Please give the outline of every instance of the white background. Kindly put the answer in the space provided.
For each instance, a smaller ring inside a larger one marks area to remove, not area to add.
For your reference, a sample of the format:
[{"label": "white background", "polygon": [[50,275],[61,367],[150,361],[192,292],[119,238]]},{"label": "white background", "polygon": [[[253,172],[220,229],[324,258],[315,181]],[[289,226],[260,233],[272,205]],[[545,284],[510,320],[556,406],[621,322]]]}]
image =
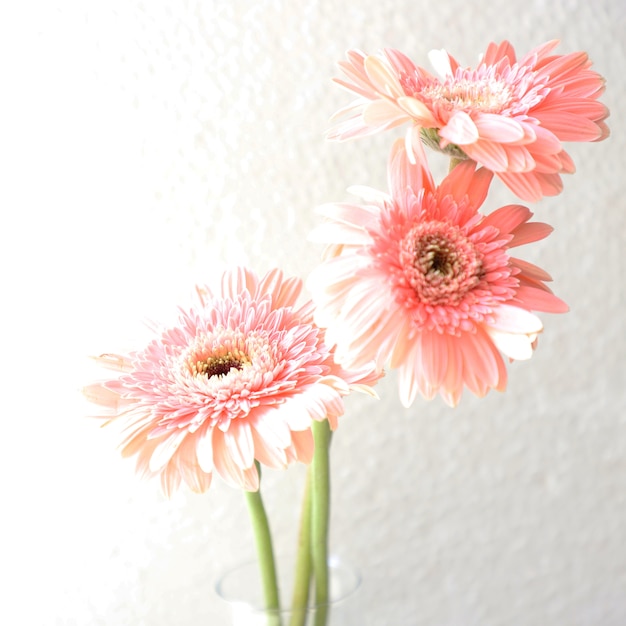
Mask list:
[{"label": "white background", "polygon": [[[88,418],[78,390],[94,376],[86,355],[141,347],[148,336],[142,318],[169,320],[197,282],[211,282],[227,266],[246,263],[260,273],[275,265],[304,277],[316,265],[321,249],[305,240],[315,223],[314,205],[347,199],[346,187],[359,183],[383,188],[391,133],[340,145],[323,140],[330,115],[352,98],[329,81],[346,49],[397,47],[425,66],[429,49],[446,47],[464,64],[473,64],[490,40],[510,39],[521,55],[547,39],[561,38],[560,54],[585,49],[606,79],[612,136],[606,142],[568,146],[579,172],[565,178],[565,193],[534,205],[535,216],[556,226],[552,236],[525,254],[553,274],[555,292],[570,304],[570,314],[543,317],[546,329],[533,360],[511,365],[508,391],[478,400],[466,394],[457,410],[419,400],[408,411],[400,406],[393,372],[379,386],[380,401],[352,397],[334,441],[333,546],[360,568],[364,581],[358,597],[371,626],[616,626],[626,623],[626,430],[624,287],[626,204],[624,199],[626,10],[623,0],[346,1],[60,1],[16,4],[0,10],[0,208],[2,395],[0,450],[2,504],[0,621],[14,625],[227,625],[226,611],[212,591],[215,577],[254,552],[242,495],[219,481],[202,497],[183,490],[168,502],[155,485],[135,479],[132,463],[120,460],[112,433]],[[285,473],[265,473],[265,491],[280,550],[294,540],[302,470],[298,468]],[[496,181],[484,209],[516,201]]]}]

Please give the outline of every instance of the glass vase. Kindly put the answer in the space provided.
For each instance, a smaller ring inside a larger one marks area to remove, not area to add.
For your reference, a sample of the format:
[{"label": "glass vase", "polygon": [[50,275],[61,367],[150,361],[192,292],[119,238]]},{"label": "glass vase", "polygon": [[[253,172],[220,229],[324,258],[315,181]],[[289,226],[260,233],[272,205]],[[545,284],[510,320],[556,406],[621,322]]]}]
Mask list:
[{"label": "glass vase", "polygon": [[363,621],[358,619],[358,605],[356,598],[361,581],[358,571],[340,558],[334,557],[329,558],[329,602],[323,606],[312,604],[303,609],[290,609],[295,561],[293,557],[278,557],[276,563],[281,603],[281,610],[268,610],[264,607],[263,594],[258,563],[254,561],[236,567],[224,574],[216,583],[216,594],[230,606],[233,626],[362,626]]}]

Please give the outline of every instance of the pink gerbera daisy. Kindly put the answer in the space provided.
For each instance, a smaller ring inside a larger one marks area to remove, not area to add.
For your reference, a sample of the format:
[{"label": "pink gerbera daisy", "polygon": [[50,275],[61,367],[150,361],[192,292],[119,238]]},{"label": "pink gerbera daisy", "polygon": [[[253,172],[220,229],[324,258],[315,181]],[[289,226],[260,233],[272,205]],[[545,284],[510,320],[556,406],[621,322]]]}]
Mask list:
[{"label": "pink gerbera daisy", "polygon": [[224,273],[220,294],[206,287],[198,288],[199,304],[188,310],[181,310],[177,327],[161,329],[146,348],[126,356],[106,354],[96,358],[100,364],[121,371],[120,377],[91,385],[84,390],[89,399],[106,408],[105,414],[98,416],[122,425],[121,449],[124,456],[137,455],[137,471],[146,477],[159,476],[164,493],[169,495],[179,486],[181,479],[194,491],[203,492],[209,488],[214,469],[227,482],[253,492],[260,484],[255,461],[279,469],[297,461],[310,463],[313,453],[312,420],[328,420],[333,430],[343,410],[343,397],[355,388],[373,394],[371,387],[379,376],[371,363],[356,371],[347,371],[336,364],[321,329],[314,324],[312,302],[295,305],[303,284],[299,278],[284,278],[278,269],[260,278],[245,268]]},{"label": "pink gerbera daisy", "polygon": [[408,122],[413,123],[407,137],[407,149],[422,141],[457,158],[469,158],[491,170],[521,199],[531,202],[562,191],[561,173],[573,173],[574,164],[560,142],[567,141],[597,141],[608,137],[609,131],[604,121],[610,112],[597,100],[604,90],[604,79],[590,68],[591,64],[585,52],[556,55],[551,53],[559,41],[550,41],[536,48],[518,62],[512,44],[505,41],[500,44],[491,43],[475,69],[461,67],[455,59],[443,50],[431,52],[431,58],[441,77],[435,77],[397,50],[387,49],[377,55],[367,55],[352,49],[340,66],[348,80],[336,79],[339,84],[361,97],[337,113],[335,117],[349,116],[329,133],[329,139],[342,140],[365,135]]},{"label": "pink gerbera daisy", "polygon": [[529,359],[543,324],[531,311],[565,312],[568,307],[543,284],[551,277],[539,267],[509,255],[513,247],[542,239],[553,230],[546,224],[528,221],[533,214],[525,206],[507,205],[484,217],[478,210],[486,196],[493,173],[468,160],[455,167],[438,188],[433,182],[420,145],[416,150],[416,163],[409,162],[401,140],[396,142],[391,153],[389,171],[391,195],[374,192],[371,204],[328,204],[318,210],[329,220],[313,231],[312,240],[329,244],[322,264],[312,272],[309,282],[316,308],[316,322],[327,329],[327,341],[336,345],[336,359],[347,367],[359,367],[373,359],[399,370],[400,397],[404,406],[410,406],[419,391],[428,400],[439,392],[448,404],[457,405],[464,386],[480,397],[491,388],[505,390],[507,375],[501,352],[511,359]]}]

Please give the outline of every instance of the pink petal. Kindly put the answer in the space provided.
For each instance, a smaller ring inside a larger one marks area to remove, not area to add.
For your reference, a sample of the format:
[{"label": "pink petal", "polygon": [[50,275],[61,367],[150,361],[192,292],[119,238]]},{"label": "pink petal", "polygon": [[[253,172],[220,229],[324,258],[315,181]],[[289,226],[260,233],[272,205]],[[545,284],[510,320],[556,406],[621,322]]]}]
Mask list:
[{"label": "pink petal", "polygon": [[224,433],[216,428],[213,433],[214,465],[215,469],[220,475],[223,480],[232,486],[244,489],[250,491],[254,491],[258,490],[259,484],[259,477],[255,466],[253,463],[250,468],[243,469],[235,463],[224,440]]},{"label": "pink petal", "polygon": [[445,77],[452,76],[454,72],[449,54],[443,49],[435,50],[435,49],[428,52],[428,57],[431,64],[435,70],[442,78]]},{"label": "pink petal", "polygon": [[149,465],[151,472],[157,472],[162,469],[169,462],[176,451],[188,434],[186,430],[181,430],[163,439],[155,448],[151,456]]},{"label": "pink petal", "polygon": [[516,295],[516,300],[520,301],[527,308],[537,311],[542,311],[550,313],[564,313],[568,311],[569,307],[565,302],[548,291],[528,286],[520,285],[517,290]]},{"label": "pink petal", "polygon": [[212,476],[211,472],[206,472],[201,469],[197,461],[196,450],[196,443],[193,437],[187,437],[179,449],[175,457],[175,465],[183,481],[196,493],[203,493],[209,489],[212,481]]},{"label": "pink petal", "polygon": [[503,147],[505,151],[508,164],[508,168],[510,172],[523,172],[532,171],[536,166],[536,160],[532,155],[526,146],[508,145],[504,145]]},{"label": "pink petal", "polygon": [[326,139],[333,141],[345,141],[361,137],[372,135],[378,132],[382,128],[375,126],[368,126],[363,123],[361,116],[357,118],[351,119],[339,124],[327,132]]},{"label": "pink petal", "polygon": [[191,490],[196,493],[205,493],[210,487],[212,483],[212,474],[207,474],[201,471],[197,468],[179,467],[178,469],[181,477]]},{"label": "pink petal", "polygon": [[448,347],[448,356],[445,376],[440,393],[445,402],[449,405],[454,407],[460,401],[463,389],[463,362],[462,349],[457,337],[444,336]]},{"label": "pink petal", "polygon": [[397,98],[405,95],[396,73],[382,60],[378,56],[370,55],[365,58],[364,63],[364,67],[368,77],[376,91],[383,95],[389,96],[393,98]]},{"label": "pink petal", "polygon": [[533,49],[519,61],[519,66],[534,65],[537,60],[542,60],[559,45],[560,41],[557,39],[553,39],[538,46]]},{"label": "pink petal", "polygon": [[592,121],[601,120],[607,117],[608,113],[607,107],[602,103],[596,100],[587,98],[560,98],[555,96],[552,100],[545,99],[538,108],[537,106],[533,111],[533,115],[539,114],[543,117],[543,113],[548,112],[552,114],[559,114],[564,110],[571,114],[585,118]]},{"label": "pink petal", "polygon": [[450,118],[447,124],[439,130],[439,135],[452,143],[462,146],[475,143],[479,138],[479,132],[471,117],[466,113],[462,111],[456,111]]},{"label": "pink petal", "polygon": [[497,173],[507,171],[508,165],[507,153],[503,146],[497,143],[481,139],[479,139],[471,144],[466,146],[462,146],[468,156],[480,164]]},{"label": "pink petal", "polygon": [[416,98],[408,96],[398,97],[396,101],[399,107],[404,111],[418,124],[428,128],[437,126],[438,122],[431,111],[426,105]]},{"label": "pink petal", "polygon": [[411,333],[412,326],[409,317],[404,315],[396,327],[396,337],[392,344],[389,355],[389,366],[392,368],[400,367],[402,363],[408,359],[414,342],[414,338]]},{"label": "pink petal", "polygon": [[255,457],[261,464],[274,469],[285,469],[288,465],[287,455],[285,449],[271,445],[261,436],[257,432],[253,427],[252,432],[255,450]]},{"label": "pink petal", "polygon": [[475,117],[474,122],[480,136],[483,139],[500,143],[513,143],[523,140],[525,136],[524,128],[520,123],[513,119],[500,115],[483,113]]},{"label": "pink petal", "polygon": [[240,418],[231,420],[228,430],[224,434],[224,443],[232,460],[240,469],[244,470],[250,467],[254,461],[254,446],[252,434],[249,422],[245,419]]},{"label": "pink petal", "polygon": [[509,60],[510,65],[514,64],[516,60],[515,52],[513,46],[508,41],[504,40],[499,44],[492,42],[488,45],[487,49],[481,60],[481,63],[487,65],[494,65],[504,58]]},{"label": "pink petal", "polygon": [[383,51],[392,66],[399,74],[403,73],[411,76],[416,75],[421,79],[430,77],[430,75],[424,70],[416,65],[403,53],[398,50],[391,48],[385,48]]},{"label": "pink petal", "polygon": [[532,172],[522,173],[497,172],[497,175],[503,182],[516,196],[522,200],[532,202],[536,202],[542,199],[543,195],[540,184],[537,178],[536,173]]},{"label": "pink petal", "polygon": [[161,490],[166,498],[171,498],[171,497],[179,487],[181,480],[180,474],[171,467],[167,466],[160,474]]},{"label": "pink petal", "polygon": [[489,389],[499,385],[500,364],[501,358],[487,335],[479,328],[476,333],[465,333],[458,340],[462,345],[461,349],[463,354],[463,379],[469,390],[479,397],[485,396]]},{"label": "pink petal", "polygon": [[548,236],[553,231],[553,227],[547,224],[539,222],[524,223],[511,232],[514,236],[512,240],[509,243],[509,247],[514,247],[540,240]]},{"label": "pink petal", "polygon": [[528,221],[533,215],[531,211],[526,207],[522,205],[512,205],[514,204],[501,207],[493,211],[484,218],[481,223],[481,227],[492,226],[498,229],[501,233],[505,234],[510,233],[520,226]]},{"label": "pink petal", "polygon": [[286,423],[277,413],[278,409],[273,407],[269,407],[264,410],[260,408],[256,410],[252,419],[252,427],[255,429],[259,436],[266,440],[267,444],[283,449],[289,446],[291,441],[291,437],[289,429]]},{"label": "pink petal", "polygon": [[314,438],[311,429],[303,431],[297,431],[292,433],[292,438],[293,448],[296,454],[297,460],[305,464],[309,464],[312,462],[314,451]]},{"label": "pink petal", "polygon": [[493,172],[485,168],[480,168],[476,169],[476,163],[468,159],[455,167],[442,182],[439,188],[437,195],[442,198],[450,194],[459,205],[467,195],[472,210],[479,208],[483,203],[487,196],[490,184],[493,177]]},{"label": "pink petal", "polygon": [[535,154],[535,169],[537,173],[552,173],[561,171],[562,167],[561,162],[562,164],[561,158],[559,154]]},{"label": "pink petal", "polygon": [[542,125],[548,128],[560,141],[594,141],[598,139],[602,133],[595,122],[567,111],[537,111],[534,115],[540,121]]},{"label": "pink petal", "polygon": [[446,337],[434,331],[425,331],[420,333],[421,345],[421,360],[425,377],[433,388],[438,389],[441,387],[445,378],[448,365],[448,347]]},{"label": "pink petal", "polygon": [[500,331],[493,328],[487,327],[486,330],[492,340],[499,350],[511,359],[520,360],[527,360],[532,357],[536,335],[530,335],[510,333]]},{"label": "pink petal", "polygon": [[364,107],[362,117],[365,124],[372,126],[390,128],[410,120],[409,116],[392,102],[385,99],[371,101]]},{"label": "pink petal", "polygon": [[241,293],[247,290],[250,294],[254,294],[256,290],[257,280],[255,275],[244,267],[238,267],[230,271],[225,272],[222,278],[222,292],[226,297],[235,298]]},{"label": "pink petal", "polygon": [[600,136],[594,141],[600,141],[605,139],[609,137],[610,135],[610,130],[606,123],[605,124],[602,120],[601,122],[597,122],[598,130],[599,128]]},{"label": "pink petal", "polygon": [[196,454],[199,467],[205,472],[209,473],[214,469],[213,458],[212,428],[205,427],[204,431],[196,433],[195,442]]},{"label": "pink petal", "polygon": [[541,64],[541,69],[539,76],[553,84],[559,84],[563,79],[569,75],[576,75],[582,69],[588,66],[588,54],[582,51],[579,51],[564,55],[555,55],[546,62]]},{"label": "pink petal", "polygon": [[538,266],[524,260],[518,258],[510,257],[510,260],[512,264],[521,269],[524,275],[536,281],[551,281],[552,279],[550,274]]},{"label": "pink petal", "polygon": [[415,400],[420,389],[418,378],[418,373],[415,366],[416,360],[410,356],[416,348],[413,345],[408,354],[408,357],[399,368],[398,374],[399,392],[399,398],[401,403],[405,408],[409,408]]},{"label": "pink petal", "polygon": [[111,416],[115,416],[120,409],[129,402],[123,400],[118,392],[109,389],[101,383],[93,383],[83,387],[82,392],[88,401],[99,405],[106,408]]},{"label": "pink petal", "polygon": [[538,317],[526,310],[516,306],[502,304],[494,309],[492,313],[492,318],[489,323],[489,327],[496,330],[508,333],[526,334],[533,333],[539,333],[543,328],[541,321]]},{"label": "pink petal", "polygon": [[561,177],[556,173],[548,173],[536,172],[534,174],[539,185],[543,196],[555,196],[561,193],[563,189],[563,185]]},{"label": "pink petal", "polygon": [[414,160],[410,160],[403,139],[397,139],[392,146],[388,161],[388,182],[393,197],[402,197],[407,189],[418,190],[422,189],[431,190],[435,188],[421,142],[413,147],[413,154]]},{"label": "pink petal", "polygon": [[275,309],[294,306],[302,290],[302,279],[295,277],[284,278],[282,271],[276,270],[271,270],[266,275],[261,278],[254,295],[254,299],[260,299],[267,295],[272,296],[272,307]]},{"label": "pink petal", "polygon": [[536,138],[531,147],[533,154],[541,153],[544,154],[559,154],[562,150],[561,140],[549,129],[538,125],[532,127]]}]

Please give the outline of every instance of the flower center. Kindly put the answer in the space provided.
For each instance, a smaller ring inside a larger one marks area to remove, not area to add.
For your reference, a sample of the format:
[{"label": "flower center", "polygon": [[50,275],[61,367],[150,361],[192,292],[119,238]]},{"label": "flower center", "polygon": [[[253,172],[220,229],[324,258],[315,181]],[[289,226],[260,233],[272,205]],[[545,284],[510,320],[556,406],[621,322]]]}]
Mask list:
[{"label": "flower center", "polygon": [[209,379],[215,376],[220,377],[229,373],[233,367],[238,370],[243,368],[244,362],[230,353],[222,356],[215,356],[202,360],[196,361],[195,366],[192,367],[195,375],[206,375]]},{"label": "flower center", "polygon": [[458,304],[466,293],[479,284],[482,276],[482,259],[473,245],[457,227],[438,222],[430,222],[416,225],[403,239],[400,248],[400,260],[406,278],[422,302],[436,305],[445,304]]},{"label": "flower center", "polygon": [[443,82],[435,80],[422,87],[418,95],[432,104],[448,110],[459,110],[470,112],[499,113],[508,106],[513,95],[508,84],[493,76],[480,77],[482,78],[460,77],[449,77]]}]

